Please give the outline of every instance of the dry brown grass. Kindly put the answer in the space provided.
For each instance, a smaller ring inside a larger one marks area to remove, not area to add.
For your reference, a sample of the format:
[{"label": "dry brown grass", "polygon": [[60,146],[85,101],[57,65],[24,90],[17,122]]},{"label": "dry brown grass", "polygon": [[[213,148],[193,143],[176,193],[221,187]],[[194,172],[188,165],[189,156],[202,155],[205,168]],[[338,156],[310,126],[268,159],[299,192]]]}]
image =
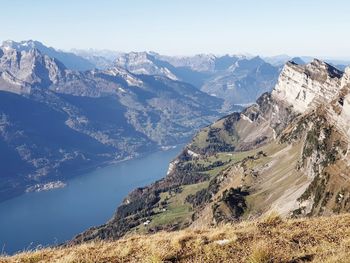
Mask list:
[{"label": "dry brown grass", "polygon": [[18,254],[11,257],[1,257],[0,262],[26,262],[30,263],[41,262],[178,262],[247,262],[255,263],[272,262],[287,262],[291,263],[304,262],[350,262],[350,214],[336,216],[305,219],[282,220],[277,214],[272,214],[257,221],[248,221],[233,225],[227,225],[215,228],[198,230],[190,229],[169,233],[163,232],[152,235],[139,236],[130,236],[118,241],[110,242],[94,242],[66,248],[52,248]]}]

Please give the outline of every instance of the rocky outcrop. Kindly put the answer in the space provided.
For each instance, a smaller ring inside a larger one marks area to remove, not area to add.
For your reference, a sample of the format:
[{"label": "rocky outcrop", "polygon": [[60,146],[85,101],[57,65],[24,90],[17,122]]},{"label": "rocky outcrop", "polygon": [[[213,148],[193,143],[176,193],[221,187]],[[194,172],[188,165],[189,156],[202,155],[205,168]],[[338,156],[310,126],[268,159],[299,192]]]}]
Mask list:
[{"label": "rocky outcrop", "polygon": [[292,62],[288,62],[283,69],[281,73],[277,84],[271,95],[281,101],[283,101],[293,106],[295,112],[302,113],[311,107],[316,107],[319,105],[328,103],[339,93],[340,89],[341,79],[343,72],[324,62],[323,62],[316,59],[307,65],[298,65]]}]

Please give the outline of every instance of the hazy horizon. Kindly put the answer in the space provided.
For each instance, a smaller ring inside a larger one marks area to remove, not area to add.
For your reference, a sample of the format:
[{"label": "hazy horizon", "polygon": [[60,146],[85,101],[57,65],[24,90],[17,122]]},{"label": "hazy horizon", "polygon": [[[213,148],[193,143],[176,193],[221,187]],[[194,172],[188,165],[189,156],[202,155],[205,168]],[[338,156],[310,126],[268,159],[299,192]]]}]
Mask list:
[{"label": "hazy horizon", "polygon": [[156,50],[129,50],[127,51],[123,50],[101,49],[95,48],[91,48],[81,49],[72,47],[68,49],[62,49],[55,46],[48,45],[43,41],[36,39],[0,39],[0,43],[3,43],[5,41],[12,41],[16,42],[29,41],[37,41],[50,48],[54,48],[56,50],[66,52],[72,52],[74,53],[79,51],[84,52],[117,53],[141,52],[156,53],[160,55],[169,56],[175,56],[182,57],[200,55],[208,55],[221,56],[230,55],[228,56],[240,55],[250,57],[258,57],[265,58],[282,57],[284,56],[292,58],[297,58],[295,57],[312,59],[313,58],[327,60],[332,60],[342,62],[348,62],[350,59],[350,57],[340,57],[318,56],[301,55],[279,54],[266,55],[264,54],[253,54],[244,52],[230,53],[209,53],[211,52],[203,53],[179,54],[173,54],[167,53],[167,54],[155,51]]},{"label": "hazy horizon", "polygon": [[245,2],[221,0],[215,2],[202,0],[167,2],[156,0],[144,2],[134,0],[128,1],[66,1],[50,1],[38,0],[34,2],[14,0],[3,5],[0,21],[7,26],[2,29],[1,40],[11,39],[17,41],[32,39],[61,50],[84,49],[112,50],[125,52],[136,51],[154,51],[161,54],[169,55],[218,54],[235,54],[244,53],[263,56],[273,56],[283,54],[291,56],[307,56],[324,58],[345,59],[350,58],[350,39],[344,34],[350,24],[350,2],[339,0],[331,2],[323,0],[297,1],[268,1],[249,0]]}]

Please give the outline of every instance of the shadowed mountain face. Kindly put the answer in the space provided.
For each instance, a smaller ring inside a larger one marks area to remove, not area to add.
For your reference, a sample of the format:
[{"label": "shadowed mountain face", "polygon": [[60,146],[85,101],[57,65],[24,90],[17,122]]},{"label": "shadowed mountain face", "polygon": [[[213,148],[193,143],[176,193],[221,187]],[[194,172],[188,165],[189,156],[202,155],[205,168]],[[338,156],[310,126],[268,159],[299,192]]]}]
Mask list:
[{"label": "shadowed mountain face", "polygon": [[[72,129],[65,123],[69,117],[64,111],[60,111],[45,103],[40,102],[33,99],[6,92],[0,91],[1,132],[0,134],[1,146],[1,156],[6,156],[6,158],[1,158],[2,178],[0,187],[1,191],[0,197],[3,199],[13,196],[23,191],[35,182],[45,183],[61,174],[72,174],[71,169],[99,163],[113,157],[112,147],[101,143],[89,136]],[[109,152],[109,156],[105,155]]]},{"label": "shadowed mountain face", "polygon": [[42,47],[43,52],[37,49],[38,43],[33,42],[13,43],[5,42],[0,51],[0,135],[1,155],[0,164],[3,169],[1,174],[0,193],[0,200],[19,194],[35,184],[43,185],[53,181],[62,180],[84,169],[105,163],[130,157],[153,150],[159,147],[181,143],[189,139],[196,129],[207,125],[221,114],[222,100],[208,95],[189,84],[162,76],[136,75],[122,68],[114,67],[104,70],[74,71],[57,59],[50,56],[48,51]]},{"label": "shadowed mountain face", "polygon": [[117,239],[129,232],[138,233],[153,233],[160,230],[174,230],[189,227],[201,228],[248,218],[254,218],[275,212],[285,217],[299,217],[336,214],[350,210],[349,155],[350,143],[350,67],[343,72],[324,62],[316,59],[307,64],[299,65],[294,62],[288,62],[284,67],[272,92],[261,95],[256,102],[241,112],[228,115],[201,130],[170,165],[166,177],[146,187],[136,189],[129,194],[118,208],[113,218],[103,225],[92,228],[74,238],[70,243],[79,243],[93,239]]}]

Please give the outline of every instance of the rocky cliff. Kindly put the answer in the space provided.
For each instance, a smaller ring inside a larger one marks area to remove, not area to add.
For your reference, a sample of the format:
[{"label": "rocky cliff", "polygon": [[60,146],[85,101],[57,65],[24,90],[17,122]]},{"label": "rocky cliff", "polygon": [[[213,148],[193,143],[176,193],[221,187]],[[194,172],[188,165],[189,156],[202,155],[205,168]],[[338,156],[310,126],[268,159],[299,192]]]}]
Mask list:
[{"label": "rocky cliff", "polygon": [[324,62],[315,59],[311,63],[301,66],[289,61],[283,69],[277,84],[272,94],[276,98],[287,103],[292,104],[295,112],[303,113],[312,106],[329,103],[338,93],[340,89],[341,79],[343,72]]}]

